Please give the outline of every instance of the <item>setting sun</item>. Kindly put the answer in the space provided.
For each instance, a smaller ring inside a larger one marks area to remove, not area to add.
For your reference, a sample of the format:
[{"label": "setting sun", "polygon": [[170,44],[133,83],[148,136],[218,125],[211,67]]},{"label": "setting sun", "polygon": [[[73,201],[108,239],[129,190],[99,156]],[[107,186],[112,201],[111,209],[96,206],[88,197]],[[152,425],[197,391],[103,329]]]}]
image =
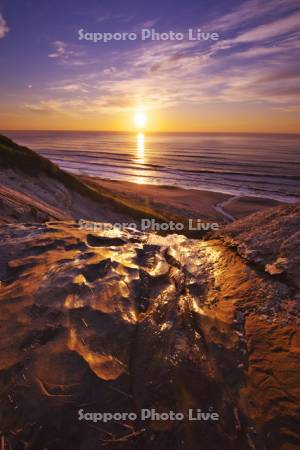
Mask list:
[{"label": "setting sun", "polygon": [[147,124],[147,115],[145,112],[141,111],[137,111],[134,115],[134,123],[136,128],[141,129],[145,128]]}]

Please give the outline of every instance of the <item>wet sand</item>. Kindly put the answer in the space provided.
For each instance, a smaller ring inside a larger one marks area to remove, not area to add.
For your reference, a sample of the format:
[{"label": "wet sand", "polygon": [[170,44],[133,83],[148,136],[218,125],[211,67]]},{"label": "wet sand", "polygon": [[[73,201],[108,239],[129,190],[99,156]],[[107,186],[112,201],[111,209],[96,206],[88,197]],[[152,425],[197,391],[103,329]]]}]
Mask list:
[{"label": "wet sand", "polygon": [[241,196],[239,197],[221,193],[191,189],[184,189],[171,186],[149,185],[87,177],[79,177],[86,183],[94,187],[106,190],[107,192],[128,204],[142,210],[158,212],[167,216],[172,216],[181,217],[185,219],[197,219],[224,222],[231,222],[236,219],[243,217],[266,208],[283,204],[277,201],[265,198],[251,197]]}]

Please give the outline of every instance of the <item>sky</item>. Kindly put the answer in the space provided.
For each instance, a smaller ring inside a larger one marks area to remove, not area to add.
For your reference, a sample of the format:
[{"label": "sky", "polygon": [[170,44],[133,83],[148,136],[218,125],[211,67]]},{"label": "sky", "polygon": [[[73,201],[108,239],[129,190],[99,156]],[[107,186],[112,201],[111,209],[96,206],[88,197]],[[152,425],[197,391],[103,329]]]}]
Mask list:
[{"label": "sky", "polygon": [[[0,129],[61,130],[107,130],[132,131],[134,127],[133,117],[137,111],[143,110],[148,118],[147,131],[248,132],[300,133],[300,0],[127,0],[0,0]],[[136,39],[112,40],[107,42],[87,40],[93,35],[85,33],[136,33]],[[183,33],[184,40],[141,39],[142,29],[153,29],[158,33]],[[210,39],[189,40],[188,29],[204,31]],[[79,39],[80,29],[87,39]],[[211,39],[212,33],[217,33],[218,39]]]}]

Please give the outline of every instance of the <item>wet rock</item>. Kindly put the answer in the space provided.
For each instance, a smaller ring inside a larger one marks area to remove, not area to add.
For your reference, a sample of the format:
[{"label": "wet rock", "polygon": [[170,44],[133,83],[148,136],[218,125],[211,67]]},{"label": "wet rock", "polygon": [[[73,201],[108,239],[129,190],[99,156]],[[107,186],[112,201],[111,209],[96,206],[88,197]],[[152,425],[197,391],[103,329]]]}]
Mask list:
[{"label": "wet rock", "polygon": [[[289,244],[276,241],[275,249],[267,250],[261,238],[248,232],[249,218],[242,223],[230,225],[222,235],[206,241],[189,240],[182,236],[163,237],[152,234],[133,234],[129,231],[100,232],[95,235],[80,229],[75,222],[59,222],[44,224],[18,224],[0,227],[0,272],[2,279],[0,290],[0,407],[1,431],[6,447],[15,450],[20,448],[58,450],[118,447],[124,449],[170,450],[263,449],[297,448],[300,444],[299,401],[300,342],[299,331],[299,291],[297,287],[296,256],[286,252]],[[159,412],[177,411],[186,414],[183,421],[135,421],[91,422],[78,420],[78,411],[139,413],[142,408],[154,409]],[[218,412],[220,421],[188,421],[188,409]],[[265,273],[265,267],[279,258],[286,258],[280,263],[286,275]],[[293,239],[298,208],[288,207],[283,217],[293,217],[289,238]],[[227,243],[235,241],[235,247],[228,248]],[[250,253],[255,244],[259,253]],[[259,214],[258,223],[264,218]]]}]

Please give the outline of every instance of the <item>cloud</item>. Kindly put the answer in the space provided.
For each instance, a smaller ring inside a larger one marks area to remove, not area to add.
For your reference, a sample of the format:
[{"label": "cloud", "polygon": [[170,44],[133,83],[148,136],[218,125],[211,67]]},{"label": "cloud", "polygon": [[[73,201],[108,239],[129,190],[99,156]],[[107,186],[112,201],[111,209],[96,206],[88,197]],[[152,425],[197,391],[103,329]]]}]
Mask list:
[{"label": "cloud", "polygon": [[69,44],[63,41],[58,40],[51,43],[53,48],[53,52],[49,53],[48,57],[60,65],[72,67],[77,68],[84,67],[88,65],[99,64],[99,59],[95,57],[93,58],[89,57],[87,53],[81,49],[80,45],[75,44]]},{"label": "cloud", "polygon": [[39,102],[35,104],[26,104],[25,107],[28,110],[35,113],[49,114],[50,113],[57,112],[60,108],[60,102],[56,100],[45,100]]},{"label": "cloud", "polygon": [[[226,31],[228,38],[215,42],[149,42],[145,45],[136,46],[110,52],[101,65],[98,59],[98,70],[86,72],[52,86],[50,90],[57,90],[57,99],[49,98],[35,105],[29,105],[32,111],[58,110],[63,113],[80,116],[81,114],[92,115],[110,114],[131,111],[139,104],[143,103],[147,109],[154,110],[186,104],[199,108],[205,104],[220,103],[224,106],[235,103],[262,104],[264,108],[274,109],[283,108],[296,111],[300,101],[300,93],[297,85],[299,81],[297,61],[300,55],[299,35],[296,24],[300,22],[300,12],[295,10],[297,3],[293,0],[274,0],[273,2],[261,0],[247,0],[232,12],[213,21]],[[78,58],[78,47],[68,45],[61,41],[55,41],[53,53],[48,56],[66,64],[83,62],[85,58]],[[205,28],[218,31],[217,27],[207,24]]]},{"label": "cloud", "polygon": [[111,75],[117,72],[117,71],[116,67],[112,66],[103,70],[103,74],[107,75]]},{"label": "cloud", "polygon": [[54,50],[53,52],[48,54],[48,57],[55,60],[60,64],[72,66],[84,66],[88,64],[92,64],[95,63],[95,60],[92,60],[85,57],[86,53],[83,51],[78,49],[78,46],[70,45],[63,41],[58,40],[51,43]]},{"label": "cloud", "polygon": [[[243,49],[239,51],[235,51],[233,55],[236,59],[236,57],[244,59],[249,58],[257,58],[257,59],[262,57],[266,58],[271,57],[276,55],[276,57],[281,54],[288,58],[292,53],[296,59],[296,57],[300,50],[300,34],[296,34],[294,35],[278,39],[277,39],[269,44],[263,45],[256,45],[251,46],[247,49]],[[229,43],[223,47],[226,48],[230,48],[231,46]]]},{"label": "cloud", "polygon": [[146,28],[146,29],[154,27],[154,25],[156,25],[159,20],[158,18],[153,18],[155,19],[146,20],[148,21],[144,22],[140,28]]},{"label": "cloud", "polygon": [[84,83],[62,83],[52,86],[48,87],[48,90],[57,91],[62,91],[74,93],[77,92],[88,93],[87,85]]},{"label": "cloud", "polygon": [[273,16],[274,12],[278,15],[287,14],[294,11],[299,5],[299,0],[248,0],[243,2],[239,7],[235,6],[234,10],[213,21],[209,24],[210,28],[214,27],[219,29],[225,31],[237,28],[253,22],[255,20],[260,20],[264,21]]},{"label": "cloud", "polygon": [[1,13],[0,14],[0,39],[4,37],[5,37],[5,36],[9,31],[9,29],[4,18],[3,17]]},{"label": "cloud", "polygon": [[289,16],[284,18],[278,19],[268,23],[265,23],[250,30],[238,36],[238,37],[235,41],[240,43],[255,42],[265,40],[283,35],[283,34],[292,32],[299,29],[300,17],[300,12],[289,15]]},{"label": "cloud", "polygon": [[58,40],[53,42],[52,45],[54,48],[54,52],[49,54],[48,55],[49,58],[55,58],[68,59],[70,56],[75,54],[76,53],[72,50],[68,49],[68,47],[67,43]]}]

